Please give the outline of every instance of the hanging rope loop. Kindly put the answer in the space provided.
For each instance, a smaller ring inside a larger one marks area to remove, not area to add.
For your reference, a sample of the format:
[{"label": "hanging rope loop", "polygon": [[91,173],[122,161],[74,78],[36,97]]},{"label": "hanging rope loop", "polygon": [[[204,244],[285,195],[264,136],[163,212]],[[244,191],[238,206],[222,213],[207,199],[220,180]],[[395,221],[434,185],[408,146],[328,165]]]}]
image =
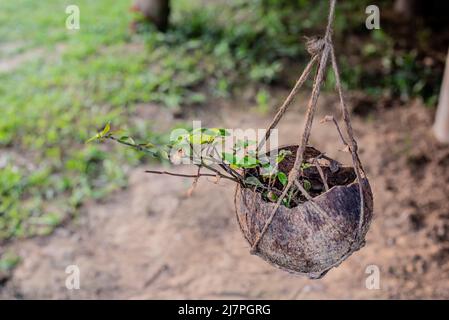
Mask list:
[{"label": "hanging rope loop", "polygon": [[324,47],[326,43],[324,39],[323,38],[313,37],[311,38],[306,38],[306,49],[307,51],[312,57],[317,55],[321,54],[324,49]]}]

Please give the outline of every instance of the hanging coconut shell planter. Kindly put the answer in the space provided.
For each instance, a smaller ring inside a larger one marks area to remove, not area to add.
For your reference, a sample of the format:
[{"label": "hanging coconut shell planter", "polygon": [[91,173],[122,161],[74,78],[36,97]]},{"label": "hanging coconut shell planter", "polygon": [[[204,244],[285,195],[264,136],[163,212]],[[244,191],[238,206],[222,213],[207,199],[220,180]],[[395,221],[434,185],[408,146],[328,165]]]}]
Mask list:
[{"label": "hanging coconut shell planter", "polygon": [[[319,165],[327,178],[328,187],[326,191],[317,196],[294,207],[279,206],[276,214],[262,237],[262,230],[276,207],[276,203],[268,202],[262,199],[262,194],[247,188],[237,187],[235,199],[237,218],[243,234],[250,245],[254,244],[260,239],[253,253],[275,266],[289,272],[307,276],[313,279],[318,279],[325,275],[329,269],[338,265],[354,252],[364,245],[364,238],[372,218],[373,201],[370,187],[367,179],[363,177],[361,185],[358,183],[353,167],[339,167],[333,174],[330,165]],[[313,176],[319,180],[318,173],[312,172],[308,177],[309,182]],[[297,150],[299,146],[291,146],[286,149]],[[288,168],[281,168],[289,173],[293,167]],[[364,217],[361,216],[362,201]]]},{"label": "hanging coconut shell planter", "polygon": [[[160,158],[168,159],[175,163],[185,160],[199,168],[196,174],[182,174],[163,171],[146,171],[153,174],[161,174],[195,179],[188,193],[192,192],[201,177],[215,177],[217,183],[223,178],[236,183],[235,206],[237,219],[241,230],[250,247],[251,252],[280,269],[314,279],[319,279],[364,245],[364,239],[373,216],[373,197],[368,180],[358,155],[358,148],[352,129],[349,112],[344,100],[337,62],[332,43],[332,26],[336,1],[331,0],[328,24],[324,37],[308,40],[307,47],[311,59],[289,95],[268,127],[265,136],[255,143],[255,150],[248,151],[248,140],[233,143],[230,153],[216,147],[226,139],[227,130],[218,128],[208,129],[197,128],[188,133],[176,136],[168,146],[158,147],[150,143],[138,143],[126,136],[116,137],[108,125],[91,140],[110,139]],[[328,64],[333,71],[344,128],[340,128],[339,122],[332,116],[326,116],[322,122],[332,122],[345,149],[351,156],[352,164],[347,167],[308,144],[318,100]],[[297,93],[315,68],[316,72],[305,118],[304,128],[297,145],[286,146],[266,152],[262,151],[272,132],[287,111]],[[243,151],[243,161],[237,160],[236,149]]]},{"label": "hanging coconut shell planter", "polygon": [[[267,140],[272,129],[278,124],[298,90],[306,80],[313,66],[317,63],[317,72],[308,106],[305,122],[305,127],[299,146],[289,146],[276,151],[287,150],[292,155],[280,164],[282,172],[288,173],[288,182],[279,198],[272,202],[264,200],[261,193],[254,189],[237,186],[235,198],[235,203],[238,222],[245,238],[251,246],[251,252],[280,269],[297,274],[305,275],[312,279],[320,279],[332,268],[337,266],[366,243],[364,239],[373,216],[373,195],[357,152],[357,144],[354,138],[348,110],[344,100],[338,68],[332,43],[332,25],[334,16],[336,1],[331,0],[328,25],[324,38],[308,40],[308,50],[312,58],[289,96],[282,106],[269,127],[263,143]],[[327,116],[323,121],[333,121],[340,137],[347,150],[352,155],[353,165],[346,167],[327,157],[323,159],[324,154],[308,145],[312,125],[318,99],[329,59],[335,76],[337,90],[346,131],[346,139],[335,118]],[[300,192],[303,199],[291,207],[282,205],[286,198],[295,188]],[[310,188],[306,188],[305,180]],[[311,167],[303,166],[308,163]]]}]

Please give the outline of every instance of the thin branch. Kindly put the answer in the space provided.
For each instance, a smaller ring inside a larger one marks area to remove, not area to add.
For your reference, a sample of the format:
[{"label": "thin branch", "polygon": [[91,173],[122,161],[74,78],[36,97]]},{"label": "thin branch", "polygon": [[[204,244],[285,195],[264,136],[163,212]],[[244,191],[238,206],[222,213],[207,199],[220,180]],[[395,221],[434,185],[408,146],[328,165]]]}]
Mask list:
[{"label": "thin branch", "polygon": [[108,139],[109,139],[114,141],[120,144],[128,146],[133,148],[139,151],[154,155],[154,153],[148,150],[148,149],[136,144],[131,143],[118,139],[115,137],[111,135],[108,135],[103,138]]},{"label": "thin branch", "polygon": [[344,137],[340,127],[338,123],[333,116],[326,116],[323,120],[319,121],[322,123],[326,122],[331,121],[333,122],[343,143],[346,147],[349,147],[349,145]]},{"label": "thin branch", "polygon": [[218,151],[214,145],[213,151],[215,151],[216,155],[221,159],[221,163],[218,165],[224,170],[235,178],[239,180],[244,180],[243,176],[231,168],[226,164],[224,163],[219,154]]},{"label": "thin branch", "polygon": [[301,184],[299,181],[294,181],[295,185],[301,192],[308,201],[312,201],[313,199],[310,195]]},{"label": "thin branch", "polygon": [[[228,166],[228,165],[223,162],[215,146],[214,145],[213,150],[221,160],[220,162],[216,159],[212,157],[208,158],[208,160],[210,160],[216,164],[224,171],[230,175],[235,179],[234,181],[240,184],[243,182],[244,178],[234,170]],[[219,173],[220,172],[216,170],[209,166],[204,164],[203,157],[198,155],[192,145],[191,144],[191,149],[196,157],[201,160],[201,165],[208,169],[217,173]]]},{"label": "thin branch", "polygon": [[190,188],[188,189],[187,194],[190,197],[193,193],[198,183],[199,179],[201,176],[201,171],[202,167],[198,165],[197,176],[194,180]]},{"label": "thin branch", "polygon": [[216,169],[210,166],[203,163],[202,166],[207,169],[215,173],[219,176],[226,179],[231,180],[237,183],[242,184],[242,182],[240,180],[236,179],[233,177],[228,176],[223,174],[223,173]]},{"label": "thin branch", "polygon": [[178,177],[190,178],[197,179],[200,177],[217,177],[217,175],[221,178],[227,179],[236,182],[233,178],[226,176],[218,172],[216,173],[218,174],[208,174],[202,173],[198,175],[199,174],[181,174],[165,171],[146,170],[145,173],[155,174],[162,175],[166,175]]},{"label": "thin branch", "polygon": [[329,190],[329,186],[327,182],[327,180],[321,167],[319,164],[318,160],[316,157],[313,162],[317,169],[319,173],[325,187],[326,192],[327,191]]},{"label": "thin branch", "polygon": [[[162,175],[166,175],[179,177],[190,178],[198,178],[198,175],[199,174],[181,174],[165,171],[147,170],[146,169],[145,173],[155,174]],[[199,176],[202,177],[202,176],[209,177],[214,177],[217,175],[211,174],[200,174]]]}]

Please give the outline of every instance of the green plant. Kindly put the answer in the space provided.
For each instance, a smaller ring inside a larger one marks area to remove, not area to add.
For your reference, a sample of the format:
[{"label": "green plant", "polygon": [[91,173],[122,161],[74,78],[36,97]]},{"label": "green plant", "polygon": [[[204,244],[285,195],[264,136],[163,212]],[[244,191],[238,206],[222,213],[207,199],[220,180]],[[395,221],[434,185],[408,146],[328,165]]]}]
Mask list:
[{"label": "green plant", "polygon": [[[231,180],[244,188],[250,188],[262,193],[266,201],[276,201],[281,194],[283,189],[288,183],[288,174],[278,170],[278,166],[288,157],[293,155],[290,151],[281,149],[273,159],[264,155],[259,155],[256,148],[256,141],[245,139],[234,139],[226,129],[218,128],[197,128],[190,131],[181,130],[172,134],[170,143],[163,145],[159,145],[149,142],[139,143],[127,135],[117,135],[118,131],[112,131],[109,122],[102,130],[86,142],[110,140],[147,154],[161,161],[170,161],[175,164],[187,163],[197,166],[197,173],[193,175],[180,174],[164,171],[145,171],[149,173],[194,178],[194,187],[200,177],[214,177],[218,180],[223,179]],[[289,195],[282,204],[289,207],[302,201],[296,198],[298,191],[293,187]],[[310,182],[304,178],[302,186],[308,191],[311,187]],[[300,169],[305,170],[311,167],[311,163],[303,163]],[[232,139],[232,146],[230,150],[226,149],[228,138]]]}]

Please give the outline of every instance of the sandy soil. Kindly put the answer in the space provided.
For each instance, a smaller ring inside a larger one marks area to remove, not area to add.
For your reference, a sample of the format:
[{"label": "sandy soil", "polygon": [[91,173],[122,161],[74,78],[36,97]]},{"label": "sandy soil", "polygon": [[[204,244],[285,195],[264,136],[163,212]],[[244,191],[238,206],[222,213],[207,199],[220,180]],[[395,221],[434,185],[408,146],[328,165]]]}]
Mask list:
[{"label": "sandy soil", "polygon": [[[202,180],[192,197],[185,196],[191,181],[165,176],[149,176],[141,172],[150,166],[135,169],[130,176],[130,188],[114,195],[102,203],[88,203],[77,221],[59,228],[49,237],[25,240],[9,245],[24,259],[0,290],[0,298],[101,298],[147,299],[164,298],[259,299],[306,299],[449,298],[449,148],[437,145],[430,132],[433,114],[419,104],[375,112],[368,121],[354,116],[354,126],[361,150],[361,158],[369,175],[375,198],[375,219],[368,234],[366,247],[354,254],[338,268],[331,270],[323,280],[310,280],[292,275],[273,268],[258,258],[249,254],[249,247],[238,229],[233,206],[234,185],[223,182],[216,184]],[[270,117],[250,112],[246,106],[231,102],[208,108],[207,113],[193,112],[189,117],[203,119],[206,126],[265,128]],[[334,98],[323,97],[312,135],[312,144],[342,159],[340,143],[332,125],[318,125],[319,119],[336,107]],[[280,138],[283,143],[297,142],[302,126],[303,115],[298,106],[290,111],[281,125]],[[171,122],[172,116],[158,106],[142,106],[143,117],[155,120],[162,126]],[[81,272],[81,289],[70,291],[65,288],[65,267],[77,264]],[[371,264],[380,268],[380,290],[366,289],[367,268]],[[193,168],[184,167],[172,169],[184,172],[194,172]]]}]

